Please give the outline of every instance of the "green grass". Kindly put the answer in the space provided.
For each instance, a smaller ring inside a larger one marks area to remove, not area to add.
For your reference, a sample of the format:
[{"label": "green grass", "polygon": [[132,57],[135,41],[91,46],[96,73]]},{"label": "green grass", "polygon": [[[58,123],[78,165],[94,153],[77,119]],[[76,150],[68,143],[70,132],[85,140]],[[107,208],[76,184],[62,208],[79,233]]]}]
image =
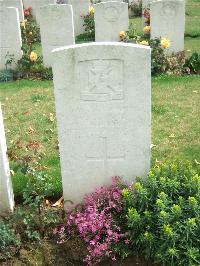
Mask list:
[{"label": "green grass", "polygon": [[[189,160],[195,164],[195,160],[200,161],[200,146],[199,139],[200,125],[199,120],[200,108],[199,104],[200,100],[200,81],[199,76],[173,77],[162,77],[153,78],[152,83],[152,143],[157,146],[152,149],[152,165],[156,160],[161,161],[178,157]],[[56,120],[51,121],[51,113],[55,118],[55,111],[53,91],[53,85],[51,81],[32,81],[23,80],[13,83],[13,82],[1,84],[0,97],[2,104],[4,116],[7,141],[8,147],[12,147],[13,142],[20,141],[24,143],[30,139],[41,143],[42,147],[42,152],[44,155],[40,162],[41,165],[46,167],[47,182],[53,183],[54,189],[51,194],[55,196],[61,195],[62,191],[59,159],[57,143]],[[26,183],[26,177],[18,170],[13,177],[13,182],[15,195],[19,195]],[[35,131],[31,134],[27,133],[30,126]],[[11,169],[15,165],[11,162]]]},{"label": "green grass", "polygon": [[200,37],[200,1],[198,0],[187,0],[186,11],[186,26],[185,35],[187,36],[196,37],[196,36]]},{"label": "green grass", "polygon": [[[30,140],[39,142],[41,145],[41,149],[43,156],[39,163],[46,168],[45,172],[47,177],[47,182],[53,182],[54,190],[50,193],[55,196],[56,196],[61,194],[62,190],[60,175],[60,169],[57,144],[56,125],[56,120],[51,121],[51,117],[55,118],[54,100],[53,96],[52,81],[31,81],[24,80],[1,84],[0,97],[0,101],[2,101],[2,106],[4,113],[8,149],[13,143],[20,141],[25,145],[26,142]],[[26,183],[26,179],[19,169],[13,177],[13,183],[15,194],[16,195],[20,194]],[[27,133],[30,127],[35,131],[31,134]],[[15,164],[11,163],[11,168],[15,166]]]},{"label": "green grass", "polygon": [[196,161],[200,160],[200,141],[199,137],[200,127],[199,119],[200,109],[200,80],[199,76],[186,76],[184,77],[157,77],[153,79],[152,88],[152,143],[156,145],[152,151],[152,161],[167,159],[178,157],[189,160],[194,163]]}]

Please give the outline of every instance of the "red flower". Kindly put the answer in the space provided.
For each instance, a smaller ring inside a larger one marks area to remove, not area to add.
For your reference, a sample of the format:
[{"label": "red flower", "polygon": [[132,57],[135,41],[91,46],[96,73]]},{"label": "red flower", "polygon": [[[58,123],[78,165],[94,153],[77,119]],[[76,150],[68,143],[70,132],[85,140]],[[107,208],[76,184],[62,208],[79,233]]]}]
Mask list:
[{"label": "red flower", "polygon": [[26,17],[30,15],[30,12],[28,10],[24,10],[24,14]]},{"label": "red flower", "polygon": [[32,11],[32,7],[28,7],[27,9],[29,12]]}]

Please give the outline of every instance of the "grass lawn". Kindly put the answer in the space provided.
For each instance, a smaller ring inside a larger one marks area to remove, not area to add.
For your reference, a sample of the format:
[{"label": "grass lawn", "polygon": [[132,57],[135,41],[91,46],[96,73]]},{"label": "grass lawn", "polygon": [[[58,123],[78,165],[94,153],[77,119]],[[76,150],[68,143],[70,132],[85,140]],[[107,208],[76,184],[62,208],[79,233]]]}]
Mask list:
[{"label": "grass lawn", "polygon": [[[200,161],[200,141],[199,137],[200,127],[199,119],[200,109],[200,81],[199,76],[173,77],[164,77],[157,77],[152,79],[152,143],[157,146],[152,149],[152,165],[156,160],[161,161],[178,157],[190,160],[195,166],[195,160]],[[52,183],[54,188],[50,194],[54,196],[59,196],[62,192],[58,149],[57,144],[57,138],[53,89],[53,83],[50,81],[32,81],[23,80],[13,83],[13,82],[1,84],[0,99],[2,103],[8,147],[12,147],[14,143],[20,140],[23,144],[30,140],[40,142],[42,157],[39,164],[44,167],[47,178],[47,182]],[[15,164],[11,163],[11,168],[14,172],[13,180],[15,195],[19,195],[25,185],[26,179],[24,175],[19,170],[15,171]],[[26,148],[22,147],[22,153],[26,154]]]}]

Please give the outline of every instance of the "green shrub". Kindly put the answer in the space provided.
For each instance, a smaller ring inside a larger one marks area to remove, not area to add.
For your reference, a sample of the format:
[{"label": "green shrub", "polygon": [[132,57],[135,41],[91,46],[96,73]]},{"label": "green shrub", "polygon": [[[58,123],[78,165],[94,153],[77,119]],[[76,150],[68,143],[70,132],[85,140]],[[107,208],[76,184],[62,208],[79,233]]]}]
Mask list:
[{"label": "green shrub", "polygon": [[138,178],[136,183],[132,187],[126,188],[122,192],[125,204],[124,223],[129,232],[132,252],[145,256],[146,258],[165,265],[200,265],[200,177],[189,165],[178,162],[176,163],[164,164],[160,166],[156,166],[150,171],[146,180]]},{"label": "green shrub", "polygon": [[137,2],[134,1],[130,2],[129,7],[133,13],[135,17],[138,17],[142,16],[142,2],[141,0],[137,0],[139,1]]},{"label": "green shrub", "polygon": [[193,73],[200,74],[200,54],[196,52],[192,54],[191,57],[186,60],[186,62],[185,66],[188,68],[189,68],[190,73]]},{"label": "green shrub", "polygon": [[94,41],[95,39],[95,31],[94,14],[94,8],[91,6],[88,13],[84,16],[83,17],[84,22],[83,24],[85,31],[85,33],[80,35],[76,37],[76,41],[79,43],[83,42]]},{"label": "green shrub", "polygon": [[17,237],[14,231],[6,221],[0,220],[0,261],[3,260],[5,260],[12,257],[18,250],[20,242],[18,235]]}]

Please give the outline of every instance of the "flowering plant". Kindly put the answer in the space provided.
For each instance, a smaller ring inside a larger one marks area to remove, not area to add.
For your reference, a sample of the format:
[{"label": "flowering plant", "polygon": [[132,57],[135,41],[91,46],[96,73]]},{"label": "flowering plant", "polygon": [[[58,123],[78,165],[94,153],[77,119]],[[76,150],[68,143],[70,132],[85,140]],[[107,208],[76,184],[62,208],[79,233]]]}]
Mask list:
[{"label": "flowering plant", "polygon": [[122,206],[121,189],[118,185],[118,179],[113,177],[113,181],[111,186],[106,186],[98,188],[95,192],[85,197],[83,205],[77,206],[74,210],[70,211],[66,224],[57,229],[56,232],[60,237],[63,240],[67,234],[71,235],[78,234],[85,244],[87,248],[87,254],[84,260],[88,265],[93,265],[93,263],[99,262],[107,257],[115,260],[115,256],[125,250],[129,243],[129,241],[127,233],[123,231],[119,221],[123,209]]},{"label": "flowering plant", "polygon": [[150,9],[149,8],[145,8],[143,11],[143,16],[145,20],[145,24],[146,26],[150,26]]},{"label": "flowering plant", "polygon": [[189,164],[184,164],[181,162],[174,162],[176,163],[164,164],[157,166],[149,172],[148,179],[144,180],[140,179],[130,188],[125,188],[122,192],[123,197],[126,206],[125,210],[126,226],[129,230],[132,251],[139,252],[146,257],[164,265],[199,265],[200,261],[200,247],[199,243],[200,225],[200,176],[193,170]]},{"label": "flowering plant", "polygon": [[85,33],[78,36],[77,36],[76,40],[77,42],[88,41],[94,41],[95,39],[95,28],[94,17],[94,13],[95,11],[93,6],[90,6],[89,8],[88,15],[87,13],[84,17],[83,15],[83,21],[84,21],[83,25],[85,29]]},{"label": "flowering plant", "polygon": [[43,63],[42,57],[38,55],[36,51],[35,50],[35,43],[41,42],[40,41],[40,37],[39,28],[36,23],[32,15],[32,8],[30,7],[26,9],[25,8],[24,13],[26,18],[25,20],[21,22],[22,44],[22,48],[23,54],[21,59],[17,62],[18,66],[18,73],[17,71],[18,77],[16,78],[24,77],[22,78],[27,78],[48,79],[52,79],[52,73],[51,69],[48,69],[44,68]]}]

